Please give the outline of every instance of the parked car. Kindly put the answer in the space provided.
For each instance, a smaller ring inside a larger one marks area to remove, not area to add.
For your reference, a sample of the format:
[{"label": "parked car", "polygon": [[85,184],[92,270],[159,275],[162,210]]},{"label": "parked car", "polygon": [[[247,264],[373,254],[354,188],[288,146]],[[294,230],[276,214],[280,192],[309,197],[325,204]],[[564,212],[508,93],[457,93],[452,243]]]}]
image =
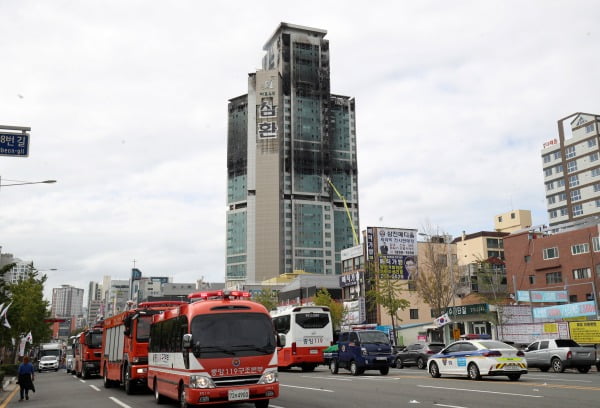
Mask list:
[{"label": "parked car", "polygon": [[38,371],[41,372],[47,370],[51,370],[58,371],[59,367],[59,362],[57,356],[49,355],[41,357],[41,358],[38,363]]},{"label": "parked car", "polygon": [[438,378],[444,375],[460,375],[467,376],[473,380],[479,380],[484,376],[506,376],[512,381],[518,381],[522,374],[528,373],[527,364],[523,352],[503,342],[495,340],[461,340],[453,343],[436,354],[430,356],[427,367],[431,377]]},{"label": "parked car", "polygon": [[525,348],[525,356],[529,367],[536,367],[545,372],[552,368],[553,371],[559,373],[564,372],[566,368],[575,368],[582,373],[587,373],[590,369],[592,365],[596,364],[596,350],[592,347],[583,347],[573,340],[569,339],[542,339],[535,341]]},{"label": "parked car", "polygon": [[395,359],[392,365],[396,368],[402,368],[406,366],[416,365],[420,369],[425,369],[427,366],[427,362],[430,356],[439,352],[446,346],[442,343],[415,343],[407,346],[408,347],[403,348],[395,354]]}]

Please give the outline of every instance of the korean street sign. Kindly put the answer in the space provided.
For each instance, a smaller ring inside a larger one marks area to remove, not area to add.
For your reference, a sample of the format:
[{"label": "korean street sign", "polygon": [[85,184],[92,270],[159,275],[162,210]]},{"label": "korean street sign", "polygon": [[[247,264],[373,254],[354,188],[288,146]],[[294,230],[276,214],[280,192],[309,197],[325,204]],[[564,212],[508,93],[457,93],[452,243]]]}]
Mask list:
[{"label": "korean street sign", "polygon": [[455,316],[472,315],[483,314],[489,312],[489,306],[486,302],[481,304],[475,304],[459,306],[450,307],[445,309],[445,313],[447,313],[451,317]]},{"label": "korean street sign", "polygon": [[28,156],[29,142],[29,134],[21,133],[8,133],[2,132],[0,135],[0,156],[11,156],[26,157]]}]

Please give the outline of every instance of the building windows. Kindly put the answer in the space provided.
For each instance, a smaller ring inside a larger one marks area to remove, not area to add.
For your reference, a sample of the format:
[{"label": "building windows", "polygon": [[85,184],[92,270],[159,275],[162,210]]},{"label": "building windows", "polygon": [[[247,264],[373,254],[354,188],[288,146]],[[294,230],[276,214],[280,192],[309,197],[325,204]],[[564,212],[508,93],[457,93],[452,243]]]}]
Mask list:
[{"label": "building windows", "polygon": [[502,216],[498,216],[498,222],[501,223],[502,223],[503,219]]},{"label": "building windows", "polygon": [[577,201],[581,200],[581,194],[579,189],[575,190],[571,190],[571,200],[573,201]]},{"label": "building windows", "polygon": [[545,168],[544,173],[545,177],[548,177],[552,175],[552,169],[551,167],[546,169]]},{"label": "building windows", "polygon": [[511,219],[515,219],[516,218],[516,214],[515,213],[511,213]]},{"label": "building windows", "polygon": [[557,173],[562,173],[563,171],[563,165],[561,164],[559,164],[555,166],[555,170],[553,170]]},{"label": "building windows", "polygon": [[577,204],[572,207],[572,212],[574,217],[582,215],[583,213],[582,205],[581,204]]},{"label": "building windows", "polygon": [[[596,126],[592,123],[585,126],[585,131],[586,133],[590,133],[594,131],[595,127]],[[593,140],[595,143],[595,139],[594,139],[588,141],[588,145]]]},{"label": "building windows", "polygon": [[561,216],[566,216],[568,215],[568,211],[567,207],[563,207],[559,209],[560,215]]},{"label": "building windows", "polygon": [[571,172],[577,171],[577,164],[576,160],[574,160],[567,163],[567,169],[568,173],[573,173]]},{"label": "building windows", "polygon": [[546,154],[544,155],[543,156],[543,163],[547,163],[551,161],[551,156],[550,154]]},{"label": "building windows", "polygon": [[551,210],[547,213],[549,213],[549,218],[552,219],[557,218],[558,214],[557,210]]},{"label": "building windows", "polygon": [[531,255],[525,255],[524,257],[524,261],[525,263],[529,263],[531,260]]},{"label": "building windows", "polygon": [[573,277],[575,280],[586,279],[591,278],[591,272],[590,268],[579,268],[573,270]]},{"label": "building windows", "polygon": [[[554,189],[554,183],[551,181],[544,184],[546,184],[546,190],[549,191],[553,189]],[[499,222],[502,222],[501,217],[499,217]]]},{"label": "building windows", "polygon": [[595,200],[595,203],[596,207],[600,207],[600,199],[596,199],[598,200]]},{"label": "building windows", "polygon": [[599,159],[599,155],[598,152],[596,152],[591,154],[590,153],[589,158],[590,162],[593,162],[598,160]]},{"label": "building windows", "polygon": [[558,200],[559,202],[566,201],[566,193],[564,192],[562,192],[558,194]]},{"label": "building windows", "polygon": [[600,168],[596,168],[591,170],[591,175],[592,177],[596,177],[600,175]]},{"label": "building windows", "polygon": [[565,150],[565,158],[567,159],[575,157],[576,153],[575,150],[575,146],[567,146]]},{"label": "building windows", "polygon": [[583,254],[584,253],[588,253],[589,251],[589,244],[587,243],[583,243],[581,244],[576,244],[571,246],[571,250],[573,255]]},{"label": "building windows", "polygon": [[536,276],[534,275],[530,275],[528,276],[529,280],[529,284],[531,285],[534,285],[536,280]]},{"label": "building windows", "polygon": [[546,284],[554,284],[561,283],[562,281],[562,273],[560,272],[553,272],[551,273],[547,273],[546,276]]},{"label": "building windows", "polygon": [[419,319],[419,309],[410,309],[410,319]]},{"label": "building windows", "polygon": [[557,247],[553,247],[551,248],[545,248],[543,251],[543,259],[545,260],[558,258],[559,256],[558,248]]},{"label": "building windows", "polygon": [[[558,179],[557,181],[556,179],[556,184],[558,188],[566,186],[565,185],[565,180],[563,179]],[[577,177],[576,175],[575,177]]]},{"label": "building windows", "polygon": [[569,295],[569,302],[572,303],[577,303],[577,295]]},{"label": "building windows", "polygon": [[547,203],[550,205],[555,203],[556,201],[556,195],[552,195],[552,196],[547,197]]},{"label": "building windows", "polygon": [[592,237],[592,247],[594,252],[596,252],[600,251],[600,237]]},{"label": "building windows", "polygon": [[569,185],[571,188],[579,185],[579,180],[578,175],[574,175],[569,177]]}]

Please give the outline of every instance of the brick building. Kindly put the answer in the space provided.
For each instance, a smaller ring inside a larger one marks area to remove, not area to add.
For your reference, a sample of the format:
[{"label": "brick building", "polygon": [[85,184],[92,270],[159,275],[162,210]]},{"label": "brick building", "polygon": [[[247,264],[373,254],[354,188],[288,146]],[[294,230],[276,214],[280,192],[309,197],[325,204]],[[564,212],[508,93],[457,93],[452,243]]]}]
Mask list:
[{"label": "brick building", "polygon": [[537,228],[516,232],[504,238],[505,261],[508,286],[516,297],[516,291],[541,290],[568,290],[569,303],[592,301],[598,306],[594,293],[598,294],[600,271],[600,244],[599,231],[600,225],[597,217],[577,223],[571,223],[552,228]]}]

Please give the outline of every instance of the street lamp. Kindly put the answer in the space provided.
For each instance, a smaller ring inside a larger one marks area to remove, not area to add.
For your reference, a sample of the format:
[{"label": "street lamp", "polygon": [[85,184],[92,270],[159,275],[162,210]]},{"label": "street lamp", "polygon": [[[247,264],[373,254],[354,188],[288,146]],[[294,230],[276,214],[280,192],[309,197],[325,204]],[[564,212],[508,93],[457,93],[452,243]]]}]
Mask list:
[{"label": "street lamp", "polygon": [[47,180],[32,182],[16,180],[6,180],[12,183],[8,184],[2,184],[1,181],[1,176],[0,179],[0,187],[5,187],[22,185],[35,184],[50,184],[58,182],[55,180]]}]

